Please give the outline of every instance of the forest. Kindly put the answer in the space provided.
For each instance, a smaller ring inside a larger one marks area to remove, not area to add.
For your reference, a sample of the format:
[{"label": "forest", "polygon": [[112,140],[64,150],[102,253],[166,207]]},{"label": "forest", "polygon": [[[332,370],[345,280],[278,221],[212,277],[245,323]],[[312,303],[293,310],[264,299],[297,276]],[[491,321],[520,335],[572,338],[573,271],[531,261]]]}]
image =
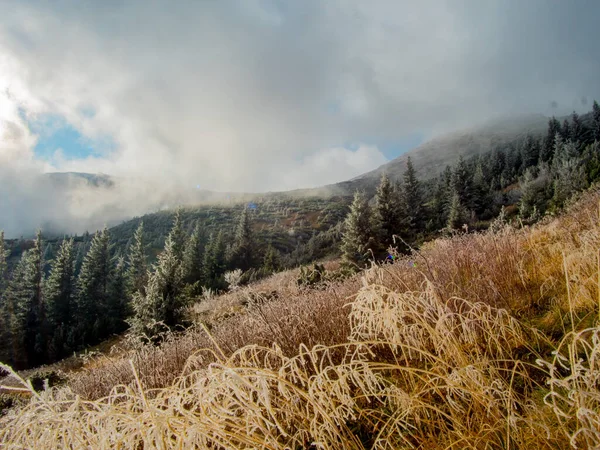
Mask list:
[{"label": "forest", "polygon": [[[486,153],[459,160],[434,178],[420,180],[409,157],[403,174],[384,174],[373,195],[361,190],[349,198],[266,201],[227,207],[187,208],[144,216],[92,234],[46,239],[40,230],[34,240],[6,240],[0,232],[0,360],[20,370],[54,362],[126,330],[144,340],[156,343],[162,330],[181,330],[190,324],[186,309],[201,298],[203,293],[229,290],[288,268],[302,266],[342,255],[343,265],[333,277],[344,277],[366,267],[371,260],[386,261],[392,248],[407,254],[437,236],[483,230],[499,221],[517,220],[527,225],[560,211],[570,197],[600,179],[600,107],[594,102],[592,111],[582,117],[575,113],[561,121],[551,117],[546,134],[539,138],[531,135]],[[314,279],[315,269],[303,271],[300,283]]]}]

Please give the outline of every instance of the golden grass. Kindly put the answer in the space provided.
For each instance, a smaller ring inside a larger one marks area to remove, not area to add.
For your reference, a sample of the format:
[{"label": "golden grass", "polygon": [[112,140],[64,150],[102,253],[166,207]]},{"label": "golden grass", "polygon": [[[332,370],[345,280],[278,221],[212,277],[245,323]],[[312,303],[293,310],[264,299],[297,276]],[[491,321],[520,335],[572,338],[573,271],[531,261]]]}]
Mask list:
[{"label": "golden grass", "polygon": [[0,448],[135,448],[386,449],[409,448],[438,449],[541,449],[600,448],[600,342],[599,303],[600,193],[590,192],[563,215],[531,228],[505,228],[495,233],[461,235],[428,243],[421,251],[322,290],[306,291],[293,286],[294,273],[279,274],[257,285],[211,300],[210,307],[195,307],[196,317],[206,323],[179,336],[169,335],[162,346],[127,347],[116,355],[98,358],[93,369],[72,375],[68,386],[38,392],[13,373],[32,400],[0,419]]}]

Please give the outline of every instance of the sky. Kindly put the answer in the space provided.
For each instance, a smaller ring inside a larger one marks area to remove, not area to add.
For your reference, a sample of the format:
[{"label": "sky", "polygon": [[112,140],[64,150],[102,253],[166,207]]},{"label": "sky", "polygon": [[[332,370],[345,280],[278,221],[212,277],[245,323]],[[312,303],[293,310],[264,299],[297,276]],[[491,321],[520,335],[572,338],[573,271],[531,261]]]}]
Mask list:
[{"label": "sky", "polygon": [[[313,187],[349,179],[379,166],[432,137],[496,117],[525,113],[560,114],[589,111],[593,98],[600,99],[600,48],[596,41],[600,2],[593,0],[556,1],[552,0],[433,0],[363,1],[359,0],[297,1],[270,0],[165,2],[156,0],[56,1],[0,0],[0,215],[0,229],[11,213],[2,208],[28,206],[42,201],[32,178],[44,172],[63,171],[102,173],[137,181],[127,189],[152,186],[154,191],[190,186],[223,191],[266,191]],[[121,197],[121,201],[140,201],[140,191]],[[42,202],[61,208],[48,192]],[[13,229],[29,221],[11,221]]]}]

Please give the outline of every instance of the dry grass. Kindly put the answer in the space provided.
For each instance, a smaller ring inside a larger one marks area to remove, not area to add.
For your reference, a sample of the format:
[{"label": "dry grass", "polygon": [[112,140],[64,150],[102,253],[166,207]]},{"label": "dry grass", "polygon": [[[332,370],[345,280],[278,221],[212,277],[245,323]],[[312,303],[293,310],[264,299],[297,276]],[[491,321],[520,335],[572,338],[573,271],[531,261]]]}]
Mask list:
[{"label": "dry grass", "polygon": [[0,448],[251,448],[274,449],[321,448],[526,449],[600,448],[600,347],[598,250],[600,246],[599,194],[592,191],[562,216],[532,228],[518,229],[507,227],[496,233],[463,235],[431,242],[417,254],[380,267],[327,289],[307,291],[294,286],[294,272],[279,274],[252,287],[213,299],[193,309],[197,318],[206,323],[179,336],[169,335],[162,347],[132,347],[94,361],[94,368],[72,376],[68,386],[36,393],[23,379],[21,389],[33,396],[26,406],[14,409],[0,421]]}]

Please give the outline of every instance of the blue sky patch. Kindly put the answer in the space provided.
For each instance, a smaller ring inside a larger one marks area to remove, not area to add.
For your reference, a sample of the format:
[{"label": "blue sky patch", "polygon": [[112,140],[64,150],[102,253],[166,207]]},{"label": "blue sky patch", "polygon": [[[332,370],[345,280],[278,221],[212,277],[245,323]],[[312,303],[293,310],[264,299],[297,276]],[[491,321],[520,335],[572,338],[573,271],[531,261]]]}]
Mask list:
[{"label": "blue sky patch", "polygon": [[[39,138],[34,150],[36,157],[41,160],[52,161],[56,151],[62,149],[62,157],[66,160],[84,159],[91,156],[96,157],[105,156],[116,148],[115,142],[108,136],[104,136],[99,139],[91,139],[84,136],[61,116],[51,114],[47,114],[31,119],[25,115],[24,111],[21,111],[21,116],[26,122],[31,132]],[[88,113],[93,115],[91,109]]]}]

